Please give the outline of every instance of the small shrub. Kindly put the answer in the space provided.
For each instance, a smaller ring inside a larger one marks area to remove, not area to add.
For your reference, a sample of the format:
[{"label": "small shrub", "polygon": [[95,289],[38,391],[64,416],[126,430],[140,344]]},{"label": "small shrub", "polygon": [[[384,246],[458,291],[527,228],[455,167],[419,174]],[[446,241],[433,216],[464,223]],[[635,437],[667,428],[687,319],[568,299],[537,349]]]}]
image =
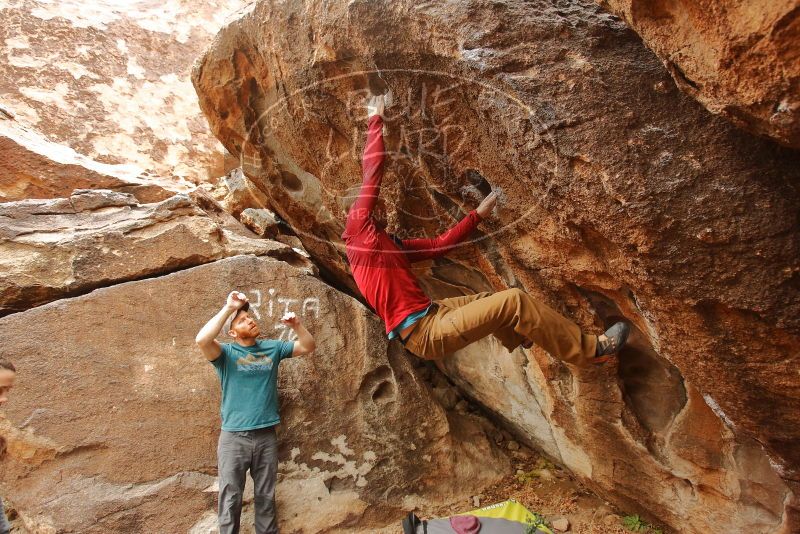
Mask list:
[{"label": "small shrub", "polygon": [[637,515],[628,515],[623,517],[623,526],[628,530],[635,532],[643,532],[649,534],[663,534],[661,529],[649,524],[643,520]]},{"label": "small shrub", "polygon": [[549,526],[544,518],[540,515],[536,513],[533,513],[531,518],[528,518],[527,523],[525,534],[536,534],[536,531],[539,526],[543,526],[547,527]]},{"label": "small shrub", "polygon": [[627,529],[634,532],[643,532],[647,528],[647,524],[637,515],[628,515],[623,518],[623,526]]}]

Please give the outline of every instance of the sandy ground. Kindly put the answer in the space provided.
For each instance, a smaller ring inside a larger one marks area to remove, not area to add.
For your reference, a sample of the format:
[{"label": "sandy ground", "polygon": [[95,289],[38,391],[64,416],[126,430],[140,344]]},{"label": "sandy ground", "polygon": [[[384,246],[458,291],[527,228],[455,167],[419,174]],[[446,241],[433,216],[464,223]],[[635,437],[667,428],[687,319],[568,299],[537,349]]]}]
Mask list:
[{"label": "sandy ground", "polygon": [[[468,501],[433,507],[415,512],[422,519],[447,516],[510,499],[514,499],[545,518],[550,526],[557,519],[566,518],[569,522],[569,534],[626,534],[631,533],[623,525],[624,512],[617,510],[582,486],[568,473],[535,453],[523,448],[515,453],[515,473],[510,473],[499,482],[485,489],[481,495],[471,497]],[[359,534],[393,534],[402,533],[400,517],[384,527],[377,528],[337,530],[333,532]],[[29,534],[18,521],[12,521],[12,534]],[[659,531],[645,529],[638,532],[646,534],[655,534]],[[243,534],[250,532],[249,525],[243,524]]]},{"label": "sandy ground", "polygon": [[[518,501],[531,511],[543,516],[549,525],[559,519],[566,518],[569,522],[568,532],[574,534],[631,534],[631,530],[626,529],[623,524],[624,516],[637,512],[615,510],[612,506],[585,488],[566,471],[554,465],[534,452],[523,449],[514,455],[519,459],[515,463],[516,473],[511,473],[479,495],[473,497],[467,502],[460,502],[415,512],[422,519],[447,516],[511,499]],[[355,534],[402,534],[399,518],[395,523],[379,529],[349,530]],[[643,526],[638,532],[645,534],[669,533],[668,529]],[[550,527],[557,534],[561,532]]]}]

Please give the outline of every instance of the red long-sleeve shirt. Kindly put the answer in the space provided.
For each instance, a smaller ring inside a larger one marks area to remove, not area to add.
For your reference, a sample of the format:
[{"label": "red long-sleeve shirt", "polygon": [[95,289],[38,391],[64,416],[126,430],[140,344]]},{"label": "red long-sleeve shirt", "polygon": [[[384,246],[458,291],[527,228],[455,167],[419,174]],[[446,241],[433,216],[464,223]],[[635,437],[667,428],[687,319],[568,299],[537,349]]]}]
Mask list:
[{"label": "red long-sleeve shirt", "polygon": [[371,213],[378,198],[383,175],[384,147],[382,132],[383,123],[380,115],[369,118],[367,139],[362,160],[363,181],[357,199],[349,210],[343,237],[346,244],[347,255],[355,282],[364,297],[384,322],[387,335],[410,314],[424,309],[432,303],[419,286],[417,279],[411,270],[410,263],[442,256],[465,239],[477,226],[482,219],[474,210],[446,232],[432,239],[413,239],[401,240],[402,248],[381,228],[376,225]]}]

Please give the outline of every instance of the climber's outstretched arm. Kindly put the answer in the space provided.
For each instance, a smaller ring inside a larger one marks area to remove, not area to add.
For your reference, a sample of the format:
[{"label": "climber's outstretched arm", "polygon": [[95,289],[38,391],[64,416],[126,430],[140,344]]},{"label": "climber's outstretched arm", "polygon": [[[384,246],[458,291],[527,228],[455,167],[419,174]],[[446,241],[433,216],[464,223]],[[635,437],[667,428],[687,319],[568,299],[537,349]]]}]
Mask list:
[{"label": "climber's outstretched arm", "polygon": [[412,263],[442,256],[462,242],[469,236],[482,220],[490,215],[496,203],[497,195],[493,191],[480,204],[477,209],[473,210],[465,217],[455,225],[435,238],[426,238],[402,240],[403,249],[407,251],[407,257]]},{"label": "climber's outstretched arm", "polygon": [[383,176],[383,167],[385,156],[385,150],[382,131],[383,125],[382,113],[384,106],[384,97],[382,95],[375,97],[371,97],[367,103],[368,113],[368,122],[367,139],[362,158],[362,167],[363,181],[357,198],[348,212],[345,231],[349,234],[354,235],[360,231],[364,223],[370,216],[380,193],[380,187]]}]

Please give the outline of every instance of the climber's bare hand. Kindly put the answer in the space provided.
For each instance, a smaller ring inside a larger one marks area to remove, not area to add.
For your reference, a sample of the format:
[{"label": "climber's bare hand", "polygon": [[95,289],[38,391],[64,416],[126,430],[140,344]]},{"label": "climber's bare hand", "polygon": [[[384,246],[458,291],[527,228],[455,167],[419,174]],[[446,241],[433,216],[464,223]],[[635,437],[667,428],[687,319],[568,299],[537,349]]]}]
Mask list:
[{"label": "climber's bare hand", "polygon": [[384,95],[379,95],[375,96],[370,96],[367,100],[367,105],[368,117],[371,117],[375,115],[383,115],[385,103]]},{"label": "climber's bare hand", "polygon": [[479,216],[483,219],[487,218],[493,211],[496,205],[497,199],[497,194],[493,191],[488,195],[487,195],[479,205],[476,210]]}]

